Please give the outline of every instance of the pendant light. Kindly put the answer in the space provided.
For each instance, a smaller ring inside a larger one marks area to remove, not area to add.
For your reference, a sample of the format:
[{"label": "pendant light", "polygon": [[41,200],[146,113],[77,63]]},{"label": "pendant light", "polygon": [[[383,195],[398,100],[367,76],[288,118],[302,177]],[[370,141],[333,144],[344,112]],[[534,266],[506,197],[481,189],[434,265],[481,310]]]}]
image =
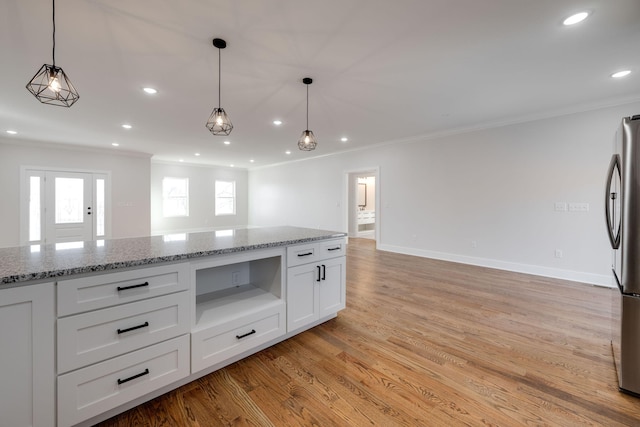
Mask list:
[{"label": "pendant light", "polygon": [[306,130],[303,131],[298,141],[298,148],[303,151],[311,151],[315,149],[317,145],[317,141],[313,133],[309,128],[308,122],[309,112],[309,85],[314,81],[310,78],[306,77],[302,81],[307,87],[307,93],[306,116]]},{"label": "pendant light", "polygon": [[220,53],[222,49],[226,48],[226,44],[225,40],[215,38],[213,41],[213,45],[218,49],[219,57],[218,66],[219,64],[218,81],[218,102],[218,107],[213,110],[206,124],[207,127],[213,135],[222,135],[226,136],[230,134],[233,128],[233,125],[225,111],[220,105],[221,73],[221,57]]},{"label": "pendant light", "polygon": [[72,105],[79,99],[79,95],[75,88],[70,81],[63,69],[55,65],[55,0],[53,0],[53,37],[52,60],[53,64],[44,64],[25,87],[41,102],[47,104],[68,107]]}]

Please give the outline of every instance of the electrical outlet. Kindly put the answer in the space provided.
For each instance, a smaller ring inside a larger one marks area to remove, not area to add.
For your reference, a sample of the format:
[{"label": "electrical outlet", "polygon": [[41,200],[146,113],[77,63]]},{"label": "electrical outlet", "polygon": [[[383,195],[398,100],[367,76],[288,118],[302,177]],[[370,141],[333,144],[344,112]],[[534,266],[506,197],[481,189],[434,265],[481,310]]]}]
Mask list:
[{"label": "electrical outlet", "polygon": [[238,285],[240,280],[240,273],[239,271],[235,271],[233,272],[232,273],[232,285]]},{"label": "electrical outlet", "polygon": [[555,257],[557,258],[561,258],[563,257],[563,253],[561,249],[556,249],[555,252]]},{"label": "electrical outlet", "polygon": [[472,248],[477,248],[477,242],[476,240],[472,240],[471,243]]},{"label": "electrical outlet", "polygon": [[569,203],[569,211],[572,212],[588,212],[589,210],[589,203]]},{"label": "electrical outlet", "polygon": [[567,203],[565,202],[556,202],[554,205],[554,210],[558,212],[563,212],[567,211]]}]

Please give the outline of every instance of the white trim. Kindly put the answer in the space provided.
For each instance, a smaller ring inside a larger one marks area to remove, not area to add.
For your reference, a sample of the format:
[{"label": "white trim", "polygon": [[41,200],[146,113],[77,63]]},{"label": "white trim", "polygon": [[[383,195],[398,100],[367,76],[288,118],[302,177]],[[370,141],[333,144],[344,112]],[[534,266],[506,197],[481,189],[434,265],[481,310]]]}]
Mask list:
[{"label": "white trim", "polygon": [[542,113],[524,115],[502,120],[491,121],[482,123],[412,136],[398,139],[374,142],[367,145],[354,147],[334,152],[297,159],[280,161],[275,163],[246,168],[250,171],[281,166],[281,165],[300,162],[311,161],[321,158],[341,155],[383,147],[391,145],[421,143],[446,137],[505,127],[515,125],[562,117],[610,108],[632,104],[640,101],[640,97],[635,94],[626,97],[599,101],[595,103],[586,103],[569,108],[563,108]]},{"label": "white trim", "polygon": [[145,158],[151,158],[153,154],[124,149],[122,147],[116,148],[110,148],[99,146],[94,146],[69,144],[54,142],[45,142],[13,137],[10,139],[0,138],[0,144],[15,145],[23,147],[28,146],[28,147],[75,151],[98,154],[103,154],[119,156]]},{"label": "white trim", "polygon": [[590,273],[526,264],[517,263],[485,258],[480,258],[434,251],[424,250],[384,244],[378,244],[377,249],[385,251],[398,253],[426,258],[455,262],[515,272],[541,276],[578,282],[612,288],[611,277],[606,275]]}]

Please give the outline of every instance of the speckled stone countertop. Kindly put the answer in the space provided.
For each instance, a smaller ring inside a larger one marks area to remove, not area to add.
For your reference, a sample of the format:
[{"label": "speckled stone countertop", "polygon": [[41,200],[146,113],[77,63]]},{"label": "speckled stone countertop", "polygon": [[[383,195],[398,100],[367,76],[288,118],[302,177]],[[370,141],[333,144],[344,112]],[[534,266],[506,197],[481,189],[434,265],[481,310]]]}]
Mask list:
[{"label": "speckled stone countertop", "polygon": [[294,227],[264,227],[229,230],[131,238],[5,248],[0,248],[0,287],[15,286],[24,282],[51,280],[64,276],[176,261],[214,255],[218,255],[308,242],[346,236],[346,233]]}]

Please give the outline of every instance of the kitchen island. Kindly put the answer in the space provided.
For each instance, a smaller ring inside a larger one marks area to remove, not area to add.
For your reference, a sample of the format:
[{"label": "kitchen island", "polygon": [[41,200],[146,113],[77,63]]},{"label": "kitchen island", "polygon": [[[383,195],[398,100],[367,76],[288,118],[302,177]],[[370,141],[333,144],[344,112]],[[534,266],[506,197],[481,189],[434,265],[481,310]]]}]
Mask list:
[{"label": "kitchen island", "polygon": [[91,425],[202,376],[332,318],[345,306],[345,264],[346,234],[292,227],[267,227],[0,249],[0,344],[5,350],[0,355],[0,372],[5,380],[0,388],[0,425],[68,426]]}]

